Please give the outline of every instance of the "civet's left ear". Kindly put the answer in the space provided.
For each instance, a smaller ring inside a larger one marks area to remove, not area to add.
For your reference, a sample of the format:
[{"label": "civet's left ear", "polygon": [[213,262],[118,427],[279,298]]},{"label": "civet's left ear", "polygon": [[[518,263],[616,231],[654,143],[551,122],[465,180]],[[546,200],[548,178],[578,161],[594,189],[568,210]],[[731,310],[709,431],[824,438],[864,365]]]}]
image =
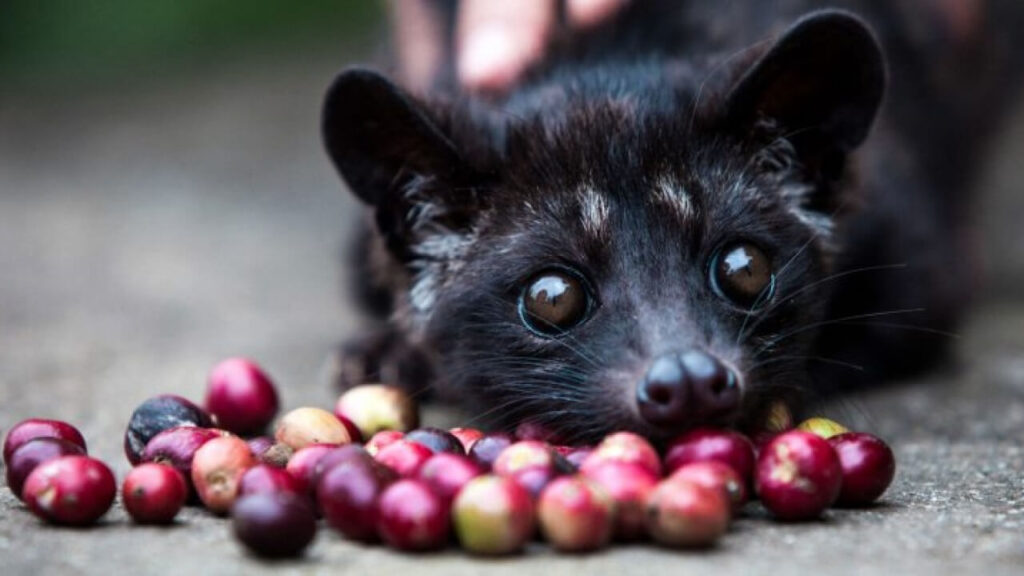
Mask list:
[{"label": "civet's left ear", "polygon": [[825,10],[805,16],[784,33],[766,53],[745,72],[728,97],[727,103],[730,120],[741,126],[749,126],[762,119],[773,120],[811,166],[826,162],[826,156],[844,155],[858,146],[867,137],[882,100],[886,79],[884,58],[878,42],[866,24],[856,16],[839,10]]}]

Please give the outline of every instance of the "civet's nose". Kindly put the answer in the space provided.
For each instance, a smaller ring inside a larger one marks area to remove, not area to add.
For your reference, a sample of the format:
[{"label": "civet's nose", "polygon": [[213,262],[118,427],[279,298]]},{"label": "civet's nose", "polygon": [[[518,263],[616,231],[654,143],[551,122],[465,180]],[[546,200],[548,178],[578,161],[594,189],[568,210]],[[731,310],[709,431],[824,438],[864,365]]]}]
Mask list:
[{"label": "civet's nose", "polygon": [[653,361],[643,379],[638,385],[636,394],[639,413],[644,420],[657,427],[666,428],[680,427],[693,422],[702,422],[724,418],[738,410],[741,399],[741,392],[736,375],[717,358],[701,350],[692,350],[681,353],[662,354]]}]

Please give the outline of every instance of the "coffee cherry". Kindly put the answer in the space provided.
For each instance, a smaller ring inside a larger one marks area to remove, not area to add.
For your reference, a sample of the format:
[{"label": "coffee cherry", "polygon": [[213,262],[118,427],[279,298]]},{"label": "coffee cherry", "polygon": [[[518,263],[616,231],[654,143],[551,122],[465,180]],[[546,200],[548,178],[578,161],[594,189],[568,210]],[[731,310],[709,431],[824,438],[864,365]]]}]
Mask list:
[{"label": "coffee cherry", "polygon": [[363,443],[365,440],[360,429],[347,417],[343,415],[335,413],[335,415],[343,425],[348,433],[352,442],[355,443]]},{"label": "coffee cherry", "polygon": [[593,447],[587,446],[576,447],[569,451],[565,456],[566,459],[574,468],[579,469],[584,461],[593,453]]},{"label": "coffee cherry", "polygon": [[838,456],[842,472],[841,490],[836,505],[850,507],[865,506],[877,500],[885,491],[891,483],[895,474],[896,463],[892,450],[880,439],[869,434],[849,432],[830,437],[828,441]]},{"label": "coffee cherry", "polygon": [[602,462],[612,461],[633,463],[642,466],[656,476],[661,476],[661,462],[657,452],[645,438],[630,432],[618,432],[605,437],[581,465],[580,470],[585,472],[587,468],[595,466]]},{"label": "coffee cherry", "polygon": [[375,461],[358,458],[352,458],[328,469],[320,479],[316,489],[317,501],[327,523],[347,538],[362,541],[374,541],[377,537],[377,528],[380,496],[389,485],[397,479],[394,472]]},{"label": "coffee cherry", "polygon": [[465,485],[454,501],[452,510],[453,522],[458,539],[462,547],[472,553],[486,555],[498,555],[515,553],[521,550],[534,532],[535,522],[533,501],[525,489],[511,479],[490,475],[475,478]]},{"label": "coffee cherry", "polygon": [[538,498],[546,486],[554,480],[565,474],[565,472],[549,466],[532,466],[523,468],[517,470],[508,476],[523,487],[534,499]]},{"label": "coffee cherry", "polygon": [[201,428],[213,428],[213,422],[209,414],[187,399],[174,395],[160,395],[146,400],[135,409],[129,421],[124,438],[124,448],[126,456],[133,466],[142,462],[142,454],[149,441],[162,431],[177,427],[190,426]]},{"label": "coffee cherry", "polygon": [[250,360],[239,358],[231,358],[218,363],[209,374],[205,403],[206,410],[215,417],[220,427],[239,435],[248,435],[262,433],[276,416],[279,404],[277,392],[271,380],[259,366]]},{"label": "coffee cherry", "polygon": [[137,524],[168,524],[172,522],[185,503],[188,496],[188,487],[184,478],[179,471],[168,465],[152,463],[143,463],[131,470],[126,477],[122,486],[122,503],[129,514]]},{"label": "coffee cherry", "polygon": [[264,458],[264,454],[276,444],[275,440],[268,436],[257,436],[246,440],[254,456],[262,462],[270,464]]},{"label": "coffee cherry", "polygon": [[801,422],[796,429],[813,433],[825,439],[848,432],[850,430],[835,421],[822,417],[814,417]]},{"label": "coffee cherry", "polygon": [[418,408],[406,392],[399,387],[381,384],[367,384],[349,389],[339,398],[335,407],[335,414],[348,418],[361,432],[363,438],[369,438],[381,430],[394,430],[406,432],[417,427],[419,422]]},{"label": "coffee cherry", "polygon": [[312,463],[312,470],[308,478],[300,483],[304,485],[308,482],[306,493],[308,494],[318,516],[322,516],[319,504],[316,500],[316,488],[319,484],[319,479],[323,478],[327,471],[341,463],[352,459],[363,460],[367,462],[377,464],[376,460],[363,448],[357,444],[346,444],[333,447]]},{"label": "coffee cherry", "polygon": [[792,521],[816,518],[827,508],[834,503],[840,492],[842,477],[842,470],[839,459],[829,442],[814,434],[802,431],[790,431],[777,436],[762,448],[757,462],[755,475],[757,491],[764,506],[779,519]]},{"label": "coffee cherry", "polygon": [[13,452],[8,460],[6,472],[7,485],[15,496],[21,500],[24,483],[28,476],[38,465],[63,456],[84,455],[85,453],[79,445],[69,441],[54,437],[38,437],[22,444]]},{"label": "coffee cherry", "polygon": [[550,467],[554,465],[555,454],[549,445],[541,441],[532,440],[516,441],[503,450],[494,461],[492,467],[495,474],[502,476],[510,476],[518,470],[534,467]]},{"label": "coffee cherry", "polygon": [[665,457],[665,464],[669,473],[691,463],[707,461],[716,461],[727,465],[737,472],[748,486],[752,483],[755,455],[754,447],[749,439],[735,431],[706,428],[700,428],[681,435],[669,444]]},{"label": "coffee cherry", "polygon": [[474,443],[485,435],[479,429],[471,428],[457,427],[449,430],[449,432],[459,440],[462,445],[464,452],[468,454]]},{"label": "coffee cherry", "polygon": [[581,477],[562,477],[556,479],[546,486],[540,496],[538,504],[538,521],[545,538],[556,549],[569,552],[578,552],[598,549],[607,545],[612,534],[615,509],[613,500],[602,488]]},{"label": "coffee cherry", "polygon": [[228,512],[238,495],[240,481],[245,472],[257,464],[246,442],[236,436],[227,436],[210,440],[201,446],[195,453],[192,464],[191,477],[198,496],[206,507],[217,514],[223,514]]},{"label": "coffee cherry", "polygon": [[503,451],[494,462],[493,471],[496,475],[512,478],[529,492],[533,498],[538,497],[545,486],[556,478],[571,471],[572,467],[563,457],[559,455],[547,444],[541,441],[531,440],[525,440],[514,443]]},{"label": "coffee cherry", "polygon": [[599,486],[615,501],[616,514],[614,532],[617,539],[626,541],[640,539],[646,532],[647,499],[658,483],[658,478],[647,469],[635,463],[610,461],[595,463],[582,473],[585,477]]},{"label": "coffee cherry", "polygon": [[295,452],[286,465],[286,471],[298,480],[300,485],[311,498],[315,498],[315,491],[317,484],[316,466],[320,459],[329,452],[335,449],[338,445],[326,444],[311,444]]},{"label": "coffee cherry", "polygon": [[274,467],[264,464],[257,464],[244,472],[239,481],[238,488],[238,497],[259,493],[287,492],[306,497],[305,486],[300,481],[283,469]]},{"label": "coffee cherry", "polygon": [[730,501],[732,513],[737,513],[747,501],[747,481],[740,476],[732,467],[717,461],[704,461],[691,463],[680,467],[670,475],[670,479],[679,479],[691,481],[710,488],[722,490]]},{"label": "coffee cherry", "polygon": [[81,526],[93,524],[110,509],[117,491],[116,481],[110,469],[101,461],[85,456],[75,455],[61,457],[44,463],[36,467],[25,481],[22,492],[22,499],[31,511],[39,517],[51,523]]},{"label": "coffee cherry", "polygon": [[54,438],[66,441],[79,447],[82,454],[88,453],[86,443],[81,433],[73,426],[63,421],[33,418],[21,421],[12,427],[6,435],[3,446],[3,461],[5,465],[10,465],[10,459],[13,453],[24,444],[38,438]]},{"label": "coffee cherry", "polygon": [[373,462],[373,458],[363,447],[356,444],[348,444],[335,447],[327,452],[315,462],[312,475],[312,482],[314,486],[318,483],[323,474],[331,468],[341,463],[353,458],[362,459]]},{"label": "coffee cherry", "polygon": [[316,532],[316,518],[311,507],[304,498],[288,492],[266,492],[246,495],[240,498],[235,502],[231,510],[233,531],[236,537],[249,551],[258,556],[272,558],[293,557],[301,555],[314,539]]},{"label": "coffee cherry", "polygon": [[190,494],[194,492],[191,477],[193,459],[197,450],[211,440],[225,436],[227,433],[217,430],[192,426],[183,426],[162,431],[151,439],[141,454],[140,460],[144,463],[155,463],[169,465],[178,471],[186,481],[186,485]]},{"label": "coffee cherry", "polygon": [[374,456],[382,449],[393,443],[403,439],[405,435],[404,432],[389,430],[383,430],[373,435],[365,445],[365,448],[370,455]]},{"label": "coffee cherry", "polygon": [[762,410],[760,415],[750,432],[750,438],[756,449],[760,449],[778,435],[793,428],[793,415],[785,401],[774,401]]},{"label": "coffee cherry", "polygon": [[647,505],[647,529],[654,540],[663,545],[676,548],[706,547],[711,545],[727,531],[730,515],[730,504],[723,491],[701,485],[691,481],[671,478],[660,483],[650,494]]},{"label": "coffee cherry", "polygon": [[418,443],[423,445],[430,449],[433,453],[441,453],[466,454],[460,440],[447,431],[436,428],[427,427],[414,430],[407,433],[404,438],[405,440]]},{"label": "coffee cherry", "polygon": [[348,444],[351,440],[343,424],[331,413],[321,409],[312,407],[296,408],[284,415],[278,423],[275,433],[275,438],[278,442],[286,444],[295,450],[299,450],[311,444]]},{"label": "coffee cherry", "polygon": [[506,434],[498,433],[486,435],[475,442],[469,452],[469,456],[480,465],[486,471],[490,471],[495,461],[501,453],[513,443],[512,437]]},{"label": "coffee cherry", "polygon": [[449,506],[459,492],[469,481],[483,473],[482,467],[466,456],[456,454],[440,453],[433,456],[425,462],[419,471],[418,478],[423,482]]},{"label": "coffee cherry", "polygon": [[448,540],[450,523],[448,507],[441,497],[431,491],[425,483],[412,479],[402,479],[388,486],[379,498],[378,534],[385,542],[398,549],[414,551],[437,549],[443,547]]},{"label": "coffee cherry", "polygon": [[379,462],[392,469],[401,477],[415,477],[423,465],[434,454],[429,448],[421,444],[402,439],[389,445],[380,450],[374,457]]}]

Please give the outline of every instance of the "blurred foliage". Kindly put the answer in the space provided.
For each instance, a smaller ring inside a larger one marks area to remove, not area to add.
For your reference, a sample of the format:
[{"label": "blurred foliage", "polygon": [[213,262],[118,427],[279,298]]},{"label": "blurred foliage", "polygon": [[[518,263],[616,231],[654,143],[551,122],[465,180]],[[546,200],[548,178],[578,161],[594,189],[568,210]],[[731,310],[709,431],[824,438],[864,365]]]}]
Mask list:
[{"label": "blurred foliage", "polygon": [[382,17],[382,3],[378,0],[304,0],[289,2],[281,0],[0,0],[0,83],[90,81],[149,75],[222,57],[300,49],[318,45],[349,46],[367,41]]}]

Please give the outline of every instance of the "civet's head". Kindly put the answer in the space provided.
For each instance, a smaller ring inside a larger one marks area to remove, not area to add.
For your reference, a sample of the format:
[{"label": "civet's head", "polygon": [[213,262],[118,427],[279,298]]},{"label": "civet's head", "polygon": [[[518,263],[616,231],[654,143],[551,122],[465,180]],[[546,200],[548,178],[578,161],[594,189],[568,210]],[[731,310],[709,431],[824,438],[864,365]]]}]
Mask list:
[{"label": "civet's head", "polygon": [[699,66],[674,61],[552,75],[523,89],[498,106],[472,102],[421,104],[376,73],[354,69],[340,74],[328,93],[322,124],[328,152],[352,191],[375,210],[377,228],[392,257],[405,267],[411,281],[395,316],[415,338],[426,339],[437,350],[443,388],[504,423],[530,419],[580,441],[614,429],[634,429],[657,438],[697,424],[734,421],[755,400],[800,383],[813,325],[821,316],[845,157],[865,139],[882,98],[885,76],[882,54],[871,32],[857,18],[834,10],[804,17],[771,45],[751,48],[747,56]]}]

